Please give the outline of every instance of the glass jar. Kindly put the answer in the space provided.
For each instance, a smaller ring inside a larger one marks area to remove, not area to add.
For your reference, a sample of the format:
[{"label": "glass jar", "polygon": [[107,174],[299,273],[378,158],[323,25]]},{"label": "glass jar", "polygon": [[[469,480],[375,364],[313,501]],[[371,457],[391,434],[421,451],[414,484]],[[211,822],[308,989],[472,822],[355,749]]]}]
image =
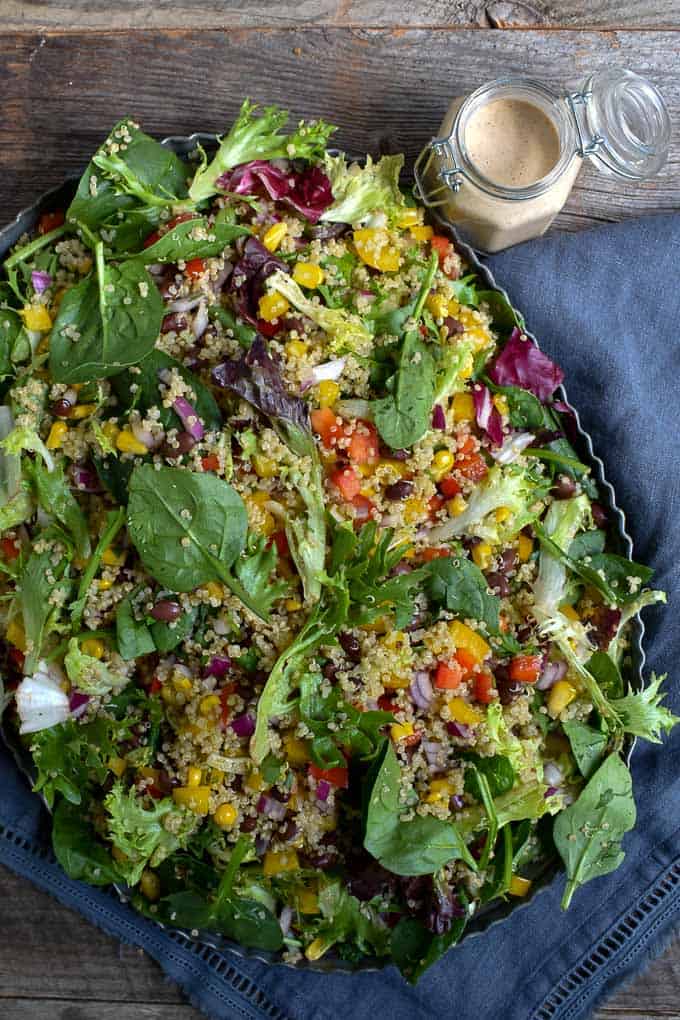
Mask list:
[{"label": "glass jar", "polygon": [[654,85],[632,71],[614,68],[598,71],[587,78],[578,92],[560,95],[539,82],[519,77],[500,78],[452,101],[436,138],[420,154],[414,168],[416,188],[424,205],[437,208],[463,239],[482,251],[495,252],[544,233],[564,204],[586,156],[594,160],[603,172],[631,180],[642,180],[657,174],[667,159],[671,128],[664,100]]}]

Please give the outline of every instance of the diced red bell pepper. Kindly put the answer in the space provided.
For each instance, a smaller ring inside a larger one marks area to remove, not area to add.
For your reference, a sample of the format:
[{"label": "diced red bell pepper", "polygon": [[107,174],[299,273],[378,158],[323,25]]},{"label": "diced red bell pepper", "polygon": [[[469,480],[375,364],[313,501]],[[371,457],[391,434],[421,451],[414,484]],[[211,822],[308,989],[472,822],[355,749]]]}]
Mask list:
[{"label": "diced red bell pepper", "polygon": [[457,480],[451,476],[447,476],[439,482],[439,487],[440,491],[445,498],[450,499],[461,493],[461,487]]},{"label": "diced red bell pepper", "polygon": [[150,685],[148,690],[150,695],[154,695],[160,693],[163,686],[161,680],[157,677],[153,677]]},{"label": "diced red bell pepper", "polygon": [[397,705],[393,696],[389,694],[382,694],[377,700],[378,708],[383,711],[393,713],[397,711]]},{"label": "diced red bell pepper", "polygon": [[536,682],[540,676],[542,668],[543,658],[539,653],[532,655],[517,655],[511,660],[509,668],[509,676],[511,680],[532,684]]},{"label": "diced red bell pepper", "polygon": [[367,521],[375,507],[375,504],[365,496],[358,494],[352,499],[351,504],[354,509],[354,524],[361,524]]},{"label": "diced red bell pepper", "polygon": [[463,671],[458,662],[454,659],[449,663],[440,662],[436,670],[434,687],[440,690],[452,690],[457,688],[460,684],[463,678]]},{"label": "diced red bell pepper", "polygon": [[427,548],[423,550],[421,557],[423,562],[428,563],[438,558],[446,558],[449,554],[449,550],[444,547],[435,547],[433,548]]},{"label": "diced red bell pepper", "polygon": [[482,672],[475,675],[474,684],[474,698],[479,702],[485,704],[490,704],[494,699],[495,690],[494,685],[493,678],[489,672]]},{"label": "diced red bell pepper", "polygon": [[12,666],[19,672],[22,673],[23,671],[25,660],[25,654],[19,649],[14,646],[9,646],[7,653],[8,662]]},{"label": "diced red bell pepper", "polygon": [[317,780],[324,780],[336,787],[341,788],[347,788],[349,784],[348,768],[339,766],[326,769],[321,768],[312,763],[308,765],[309,774]]},{"label": "diced red bell pepper", "polygon": [[488,467],[483,457],[477,453],[458,455],[455,462],[455,469],[470,481],[477,482],[482,480],[488,472]]},{"label": "diced red bell pepper", "polygon": [[467,679],[470,674],[474,672],[474,667],[478,661],[471,652],[464,648],[458,648],[455,653],[455,658],[463,670],[464,678]]},{"label": "diced red bell pepper", "polygon": [[414,733],[406,735],[400,739],[400,743],[406,746],[415,746],[421,742],[422,736],[421,731],[415,731]]},{"label": "diced red bell pepper", "polygon": [[210,454],[201,459],[201,464],[204,471],[209,472],[218,472],[220,464],[218,456],[214,454]]},{"label": "diced red bell pepper", "polygon": [[0,548],[5,561],[10,562],[19,557],[21,550],[17,542],[17,540],[8,536],[4,536],[0,542]]},{"label": "diced red bell pepper", "polygon": [[439,259],[440,267],[447,256],[451,254],[453,250],[453,245],[449,239],[441,235],[434,234],[430,239],[431,248],[436,251]]},{"label": "diced red bell pepper", "polygon": [[257,320],[257,331],[263,336],[270,338],[276,335],[281,327],[280,320],[277,319],[271,322],[261,319]]},{"label": "diced red bell pepper", "polygon": [[445,500],[440,495],[435,494],[428,500],[428,505],[430,517],[435,517],[440,510],[445,506]]},{"label": "diced red bell pepper", "polygon": [[348,450],[349,457],[354,463],[361,464],[377,461],[379,450],[377,431],[371,423],[361,421],[357,423],[358,427],[352,434],[349,441]]},{"label": "diced red bell pepper", "polygon": [[290,550],[288,540],[284,530],[280,530],[273,533],[271,540],[276,546],[278,553],[280,557],[286,557],[290,556]]},{"label": "diced red bell pepper", "polygon": [[202,258],[196,258],[188,261],[185,268],[185,275],[191,279],[197,279],[204,274],[206,267],[206,260]]},{"label": "diced red bell pepper", "polygon": [[337,416],[330,407],[314,409],[311,413],[311,420],[313,431],[320,436],[323,443],[326,448],[330,449],[334,447],[340,435],[340,431],[341,427],[338,423]]},{"label": "diced red bell pepper", "polygon": [[361,478],[353,468],[349,466],[343,466],[335,469],[330,476],[330,480],[337,488],[345,501],[352,502],[359,495],[362,483]]},{"label": "diced red bell pepper", "polygon": [[63,224],[65,220],[65,214],[63,210],[55,210],[41,215],[38,224],[38,233],[43,235],[55,229]]},{"label": "diced red bell pepper", "polygon": [[219,693],[221,708],[221,722],[223,727],[226,727],[229,721],[231,709],[227,702],[228,697],[234,693],[236,689],[236,685],[233,683],[229,683],[222,687]]}]

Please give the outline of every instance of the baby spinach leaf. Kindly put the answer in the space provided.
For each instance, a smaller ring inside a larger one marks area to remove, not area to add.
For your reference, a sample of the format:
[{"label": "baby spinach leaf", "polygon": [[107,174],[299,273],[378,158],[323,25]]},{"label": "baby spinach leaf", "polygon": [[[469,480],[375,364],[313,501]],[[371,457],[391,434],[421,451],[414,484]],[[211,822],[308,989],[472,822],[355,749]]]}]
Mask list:
[{"label": "baby spinach leaf", "polygon": [[635,824],[636,812],[630,772],[617,753],[611,753],[588,782],[575,803],[563,810],[556,818],[553,830],[555,845],[563,860],[567,874],[567,882],[562,901],[562,908],[567,910],[576,889],[592,879],[610,873],[622,863],[625,854],[621,847],[621,839]]},{"label": "baby spinach leaf", "polygon": [[251,345],[256,335],[256,331],[250,326],[242,322],[239,322],[233,312],[228,308],[217,305],[211,305],[208,310],[211,321],[218,321],[223,328],[232,332],[239,344],[247,350]]},{"label": "baby spinach leaf", "polygon": [[[461,304],[474,308],[478,307],[480,297],[475,284],[475,274],[469,274],[457,280],[452,280],[450,284],[454,298]],[[487,290],[486,294],[496,294]]]},{"label": "baby spinach leaf", "polygon": [[136,365],[133,370],[127,369],[114,377],[110,382],[118,400],[118,408],[124,413],[134,407],[144,414],[152,407],[157,407],[160,412],[159,420],[166,431],[173,428],[181,431],[184,427],[174,410],[163,406],[161,395],[161,373],[174,369],[193,392],[194,398],[190,400],[198,415],[207,429],[219,430],[222,426],[222,417],[217,404],[210,390],[192,373],[179,362],[162,351],[155,349]]},{"label": "baby spinach leaf", "polygon": [[411,330],[405,336],[401,351],[397,376],[392,393],[373,402],[373,417],[381,437],[387,445],[394,449],[410,448],[413,444],[423,437],[430,427],[435,390],[435,364],[433,356],[417,330]]},{"label": "baby spinach leaf", "polygon": [[403,916],[392,930],[390,942],[390,955],[401,973],[405,978],[413,983],[417,980],[421,964],[433,940],[433,934],[415,917]]},{"label": "baby spinach leaf", "polygon": [[[124,256],[146,265],[162,263],[174,263],[180,260],[188,261],[195,258],[207,258],[219,255],[236,238],[252,233],[248,228],[218,221],[210,226],[204,216],[178,223],[159,238],[156,242],[136,253],[128,253]],[[196,231],[206,232],[207,236],[197,240]]]},{"label": "baby spinach leaf", "polygon": [[93,453],[92,459],[98,475],[103,485],[119,504],[126,505],[129,498],[129,481],[134,465],[131,460],[121,460],[114,456],[101,457]]},{"label": "baby spinach leaf", "polygon": [[592,556],[603,551],[606,537],[604,531],[599,529],[594,529],[582,532],[573,539],[568,549],[568,553],[571,558],[577,560],[583,559],[587,556]]},{"label": "baby spinach leaf", "polygon": [[132,261],[116,266],[104,263],[102,245],[98,244],[96,250],[96,271],[65,293],[50,337],[50,371],[54,381],[72,384],[115,375],[129,365],[135,364],[151,352],[158,336],[164,309],[161,295],[145,267]]},{"label": "baby spinach leaf", "polygon": [[515,771],[509,759],[503,755],[496,755],[485,757],[469,751],[464,756],[464,760],[474,765],[474,769],[467,769],[465,773],[464,787],[466,792],[470,793],[478,802],[482,799],[477,777],[478,773],[485,777],[492,797],[497,797],[511,790],[515,782]]},{"label": "baby spinach leaf", "polygon": [[375,756],[383,742],[382,727],[395,720],[391,713],[377,710],[363,712],[358,710],[344,699],[339,689],[335,688],[325,697],[320,693],[321,679],[320,674],[310,673],[301,678],[299,710],[301,720],[313,735],[310,752],[315,763],[322,768],[343,767],[347,764],[342,749],[349,749],[353,757],[368,761]]},{"label": "baby spinach leaf", "polygon": [[515,310],[506,297],[501,292],[494,290],[483,290],[477,292],[477,301],[479,305],[486,304],[490,313],[493,325],[497,332],[503,337],[511,332],[515,325],[524,331],[525,325],[523,317],[519,312]]},{"label": "baby spinach leaf", "polygon": [[87,523],[84,514],[66,482],[63,462],[56,463],[52,471],[48,471],[42,460],[36,459],[32,461],[27,459],[24,464],[24,469],[35,486],[40,504],[47,513],[53,515],[66,529],[72,538],[78,555],[83,558],[88,557],[90,552],[90,541]]},{"label": "baby spinach leaf", "polygon": [[102,844],[97,841],[93,828],[86,820],[81,807],[64,800],[60,800],[54,813],[52,828],[52,844],[55,855],[59,863],[69,877],[96,886],[106,885],[120,880],[121,876],[111,855]]},{"label": "baby spinach leaf", "polygon": [[15,361],[15,354],[19,340],[23,333],[23,324],[19,314],[8,308],[0,308],[0,380],[15,375],[14,365]]},{"label": "baby spinach leaf", "polygon": [[198,614],[198,609],[193,609],[183,614],[177,621],[172,624],[162,621],[155,621],[150,627],[150,631],[156,650],[164,654],[173,650],[187,638],[193,631]]},{"label": "baby spinach leaf", "polygon": [[377,758],[372,771],[373,781],[367,798],[364,847],[388,870],[400,875],[432,874],[451,861],[459,858],[474,869],[476,865],[455,825],[431,816],[417,816],[407,821],[401,821],[400,816],[404,809],[400,802],[401,771],[392,743],[386,741],[382,754]]},{"label": "baby spinach leaf", "polygon": [[496,634],[499,630],[500,599],[489,591],[488,585],[483,573],[475,564],[463,556],[434,559],[428,564],[425,583],[425,590],[431,602],[454,613],[463,619],[470,618],[485,623],[491,633]]},{"label": "baby spinach leaf", "polygon": [[130,595],[118,604],[116,612],[116,635],[118,651],[124,661],[132,660],[155,651],[156,646],[148,626],[143,620],[137,620],[134,614],[132,599]]},{"label": "baby spinach leaf", "polygon": [[71,583],[67,576],[69,557],[57,531],[51,530],[40,536],[43,540],[41,551],[31,553],[20,576],[17,598],[21,607],[26,638],[26,654],[25,670],[28,675],[33,672],[40,658],[45,638],[56,625],[63,605],[66,601],[71,588]]},{"label": "baby spinach leaf", "polygon": [[607,736],[595,728],[577,720],[565,720],[562,725],[571,745],[571,749],[579,769],[585,779],[589,779],[602,761],[608,742]]}]

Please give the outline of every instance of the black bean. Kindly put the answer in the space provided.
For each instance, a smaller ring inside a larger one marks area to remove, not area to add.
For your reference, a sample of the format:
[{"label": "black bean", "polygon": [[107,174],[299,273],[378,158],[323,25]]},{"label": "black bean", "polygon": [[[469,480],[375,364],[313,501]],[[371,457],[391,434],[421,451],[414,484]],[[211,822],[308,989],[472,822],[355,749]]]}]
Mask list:
[{"label": "black bean", "polygon": [[604,528],[606,525],[608,520],[608,516],[604,507],[598,502],[591,502],[591,509],[593,520],[597,528]]},{"label": "black bean", "polygon": [[338,634],[338,641],[346,655],[351,661],[357,663],[361,661],[362,656],[360,643],[357,637],[347,632],[342,632]]},{"label": "black bean", "polygon": [[295,838],[299,831],[297,825],[293,819],[289,819],[282,828],[279,829],[279,835],[282,841],[287,842]]},{"label": "black bean", "polygon": [[385,492],[385,497],[390,500],[403,500],[407,498],[412,494],[414,487],[413,482],[402,479],[386,487]]},{"label": "black bean", "polygon": [[447,330],[449,335],[461,334],[465,329],[464,325],[454,317],[448,316],[442,321]]},{"label": "black bean", "polygon": [[501,555],[499,569],[505,574],[510,574],[515,571],[517,563],[517,552],[513,549],[505,549]]},{"label": "black bean", "polygon": [[162,599],[155,603],[150,614],[155,620],[163,622],[172,622],[178,619],[182,614],[182,610],[181,605],[177,602],[165,599]]},{"label": "black bean", "polygon": [[256,828],[257,822],[257,818],[252,816],[248,816],[243,819],[240,825],[240,831],[246,833],[250,833]]},{"label": "black bean", "polygon": [[384,443],[380,443],[380,455],[385,458],[403,462],[409,459],[410,453],[407,449],[393,449]]},{"label": "black bean", "polygon": [[560,474],[557,477],[551,491],[555,498],[560,500],[569,499],[573,497],[576,491],[576,483],[573,478],[565,474]]},{"label": "black bean", "polygon": [[503,573],[499,571],[486,571],[485,576],[488,585],[491,590],[502,598],[509,596],[511,591],[509,582]]},{"label": "black bean", "polygon": [[161,451],[166,458],[175,459],[180,457],[190,452],[196,444],[196,440],[187,432],[182,432],[177,435],[174,445],[168,442],[164,443]]},{"label": "black bean", "polygon": [[323,667],[322,671],[324,678],[330,681],[334,681],[336,676],[337,670],[337,666],[332,660],[328,660]]},{"label": "black bean", "polygon": [[188,323],[186,317],[179,313],[170,313],[164,317],[161,326],[161,332],[164,333],[172,331],[178,333],[187,328]]},{"label": "black bean", "polygon": [[65,398],[63,398],[54,402],[51,407],[51,413],[57,417],[68,417],[70,414],[73,407],[73,403]]},{"label": "black bean", "polygon": [[494,675],[499,696],[499,699],[502,705],[507,705],[521,695],[525,687],[521,682],[510,680],[508,668],[502,665],[498,665],[494,671]]}]

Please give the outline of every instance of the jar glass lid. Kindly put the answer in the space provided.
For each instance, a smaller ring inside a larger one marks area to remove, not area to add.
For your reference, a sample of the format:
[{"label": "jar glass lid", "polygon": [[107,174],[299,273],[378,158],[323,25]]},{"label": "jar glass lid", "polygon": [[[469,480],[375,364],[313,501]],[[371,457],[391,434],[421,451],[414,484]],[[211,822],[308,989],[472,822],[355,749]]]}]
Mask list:
[{"label": "jar glass lid", "polygon": [[666,162],[670,143],[671,127],[668,111],[659,90],[647,79],[629,70],[616,68],[597,71],[587,81],[584,90],[588,96],[585,113],[589,134],[601,142],[593,150],[606,168],[619,175],[638,180],[649,178],[658,172]]}]

